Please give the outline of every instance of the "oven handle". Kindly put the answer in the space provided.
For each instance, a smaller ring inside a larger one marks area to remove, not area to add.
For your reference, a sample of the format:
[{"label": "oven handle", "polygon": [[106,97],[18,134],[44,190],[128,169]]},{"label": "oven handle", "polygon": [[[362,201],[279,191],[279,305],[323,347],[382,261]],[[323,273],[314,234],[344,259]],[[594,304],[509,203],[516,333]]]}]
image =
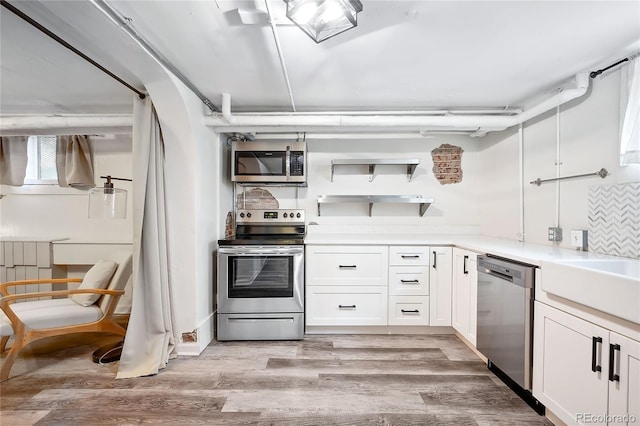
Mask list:
[{"label": "oven handle", "polygon": [[276,255],[283,256],[298,255],[302,255],[304,252],[303,248],[275,248],[271,249],[262,247],[239,247],[237,248],[221,248],[218,250],[219,254],[238,255],[246,255],[250,256],[263,255]]}]

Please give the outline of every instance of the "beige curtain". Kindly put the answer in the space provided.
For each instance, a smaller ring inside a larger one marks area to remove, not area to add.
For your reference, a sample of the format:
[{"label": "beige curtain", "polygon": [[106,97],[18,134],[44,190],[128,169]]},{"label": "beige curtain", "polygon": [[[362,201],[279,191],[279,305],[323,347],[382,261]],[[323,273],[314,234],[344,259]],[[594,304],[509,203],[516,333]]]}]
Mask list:
[{"label": "beige curtain", "polygon": [[58,136],[56,142],[56,162],[58,178],[58,182],[61,187],[90,188],[95,186],[94,180],[93,155],[90,142],[86,136],[80,135],[70,135],[66,136]]},{"label": "beige curtain", "polygon": [[14,137],[0,137],[0,184],[15,186],[23,186],[25,180],[27,164],[27,146],[28,136],[16,136]]},{"label": "beige curtain", "polygon": [[129,378],[156,374],[160,369],[165,368],[174,350],[176,338],[173,334],[173,322],[171,301],[167,236],[164,166],[164,149],[160,127],[152,104],[148,97],[144,100],[134,99],[133,150],[133,200],[134,254],[133,259],[134,275],[131,313],[121,357],[117,378]]}]

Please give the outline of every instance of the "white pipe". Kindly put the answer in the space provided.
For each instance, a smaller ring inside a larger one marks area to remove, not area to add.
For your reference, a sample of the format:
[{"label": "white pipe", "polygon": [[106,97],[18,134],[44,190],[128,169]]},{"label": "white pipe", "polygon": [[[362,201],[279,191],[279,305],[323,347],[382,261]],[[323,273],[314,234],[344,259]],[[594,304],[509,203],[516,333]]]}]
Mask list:
[{"label": "white pipe", "polygon": [[[560,108],[558,105],[556,108],[556,178],[560,178],[561,168],[562,163],[560,153],[560,139],[561,135],[560,130]],[[560,180],[556,180],[556,207],[555,226],[560,228]]]},{"label": "white pipe", "polygon": [[353,115],[347,112],[321,112],[314,114],[282,113],[278,115],[258,113],[234,114],[228,118],[218,114],[204,118],[205,125],[216,127],[218,131],[225,132],[229,128],[249,130],[253,127],[270,128],[274,130],[289,131],[304,129],[309,127],[328,128],[360,127],[374,129],[388,127],[425,130],[430,128],[474,131],[484,132],[502,130],[520,124],[556,107],[584,95],[588,91],[590,79],[587,73],[580,73],[575,76],[576,84],[574,88],[566,89],[555,95],[520,113],[500,116],[496,115],[451,115],[433,116],[426,112],[421,115],[408,114],[400,112],[396,115],[391,115],[387,112],[369,112],[365,115]]},{"label": "white pipe", "polygon": [[223,119],[224,118],[228,123],[231,119],[231,104],[230,95],[226,93],[222,93],[222,104],[221,106]]},{"label": "white pipe", "polygon": [[132,130],[133,120],[132,115],[46,115],[44,116],[0,116],[0,134],[5,135],[58,134],[69,134],[69,131],[86,130],[92,133],[102,132],[115,133],[130,133]]},{"label": "white pipe", "polygon": [[519,142],[518,143],[518,151],[519,160],[518,158],[519,170],[519,226],[518,241],[523,242],[525,241],[524,216],[524,187],[525,183],[524,176],[524,136],[523,125],[522,122],[519,126],[518,133]]},{"label": "white pipe", "polygon": [[293,112],[297,111],[296,110],[295,104],[286,66],[276,27],[275,22],[270,6],[270,0],[265,0],[265,3],[269,19],[269,21],[272,31],[276,48],[281,66],[283,73],[284,78],[287,88]]}]

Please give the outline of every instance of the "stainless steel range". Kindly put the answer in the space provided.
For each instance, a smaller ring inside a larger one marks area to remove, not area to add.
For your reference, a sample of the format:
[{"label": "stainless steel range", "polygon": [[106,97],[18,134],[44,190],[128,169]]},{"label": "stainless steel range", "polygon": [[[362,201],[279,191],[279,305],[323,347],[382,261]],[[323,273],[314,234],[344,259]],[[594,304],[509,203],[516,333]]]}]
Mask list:
[{"label": "stainless steel range", "polygon": [[304,330],[304,251],[305,219],[304,210],[291,209],[287,210],[237,210],[236,215],[236,240],[219,240],[217,277],[218,289],[217,340],[228,340],[298,340],[303,338]]}]

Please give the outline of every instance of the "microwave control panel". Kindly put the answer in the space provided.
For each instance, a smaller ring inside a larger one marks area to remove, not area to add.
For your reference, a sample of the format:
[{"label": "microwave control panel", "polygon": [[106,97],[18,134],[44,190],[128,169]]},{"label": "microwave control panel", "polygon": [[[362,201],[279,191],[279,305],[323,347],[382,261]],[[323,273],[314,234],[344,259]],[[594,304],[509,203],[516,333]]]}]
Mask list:
[{"label": "microwave control panel", "polygon": [[300,151],[290,151],[290,176],[304,176],[304,152]]}]

